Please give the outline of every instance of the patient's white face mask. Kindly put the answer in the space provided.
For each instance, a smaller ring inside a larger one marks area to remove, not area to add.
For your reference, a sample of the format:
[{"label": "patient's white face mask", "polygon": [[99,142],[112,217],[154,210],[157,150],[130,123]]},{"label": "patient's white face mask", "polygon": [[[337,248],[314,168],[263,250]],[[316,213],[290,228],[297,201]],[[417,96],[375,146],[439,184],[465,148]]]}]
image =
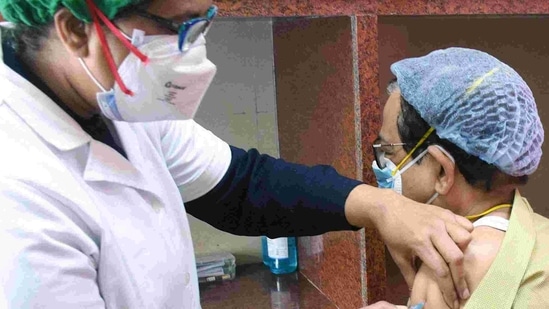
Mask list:
[{"label": "patient's white face mask", "polygon": [[169,120],[184,120],[193,118],[204,96],[216,73],[216,66],[206,58],[205,38],[202,34],[185,52],[181,52],[178,47],[178,35],[162,35],[146,36],[142,30],[134,30],[131,40],[133,45],[137,47],[141,53],[147,56],[149,60],[145,61],[132,52],[128,55],[120,65],[117,71],[130,93],[123,91],[116,82],[112,89],[107,91],[93,76],[82,59],[79,60],[90,77],[102,91],[97,94],[97,100],[103,114],[110,119],[119,121],[138,122]]},{"label": "patient's white face mask", "polygon": [[[378,166],[375,160],[372,162],[372,166],[379,188],[389,188],[402,195],[402,179],[401,175],[429,152],[426,148],[425,150],[399,170],[397,170],[397,166],[393,162],[388,159],[384,157],[382,159],[385,163],[385,168],[381,169]],[[456,163],[454,159],[445,149],[438,145],[433,145],[438,148],[454,163]],[[438,192],[436,192],[424,203],[430,204],[439,196]]]}]

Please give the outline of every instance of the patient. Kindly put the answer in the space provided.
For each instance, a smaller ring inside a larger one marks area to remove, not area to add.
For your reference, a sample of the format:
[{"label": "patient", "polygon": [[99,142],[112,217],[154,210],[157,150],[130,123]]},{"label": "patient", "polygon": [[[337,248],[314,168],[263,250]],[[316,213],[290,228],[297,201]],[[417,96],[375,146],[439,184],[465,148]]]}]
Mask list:
[{"label": "patient", "polygon": [[[458,305],[467,308],[549,308],[549,220],[533,212],[526,199],[521,196],[518,189],[527,183],[529,177],[538,167],[541,157],[544,132],[531,91],[521,77],[510,67],[484,52],[461,48],[450,48],[433,52],[423,57],[406,59],[392,65],[391,70],[397,79],[388,86],[390,96],[384,108],[382,128],[374,145],[375,160],[373,166],[380,187],[391,188],[416,201],[431,203],[468,218],[474,222],[475,229],[472,234],[472,241],[464,251],[466,278],[472,297]],[[426,267],[419,267],[411,293],[410,304],[425,302],[425,308],[448,308],[436,283],[434,274]]]}]

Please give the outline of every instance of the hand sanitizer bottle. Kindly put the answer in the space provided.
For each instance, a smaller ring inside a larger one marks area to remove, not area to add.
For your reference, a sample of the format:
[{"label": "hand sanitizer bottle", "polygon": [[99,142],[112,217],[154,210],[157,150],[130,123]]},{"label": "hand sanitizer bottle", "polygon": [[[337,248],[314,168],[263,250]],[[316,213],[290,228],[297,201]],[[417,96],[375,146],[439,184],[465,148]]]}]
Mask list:
[{"label": "hand sanitizer bottle", "polygon": [[296,272],[289,274],[284,274],[278,275],[272,274],[271,279],[269,283],[270,289],[271,309],[300,309],[300,299],[299,276]]},{"label": "hand sanitizer bottle", "polygon": [[262,237],[263,257],[263,261],[270,269],[273,274],[285,274],[294,272],[297,268],[297,254],[296,241],[295,237],[284,237],[273,239],[264,236]]}]

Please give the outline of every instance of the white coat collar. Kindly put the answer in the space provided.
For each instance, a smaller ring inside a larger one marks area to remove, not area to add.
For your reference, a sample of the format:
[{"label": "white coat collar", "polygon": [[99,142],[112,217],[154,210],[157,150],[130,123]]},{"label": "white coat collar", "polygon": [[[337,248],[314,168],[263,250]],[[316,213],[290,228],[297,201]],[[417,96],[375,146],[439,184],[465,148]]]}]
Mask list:
[{"label": "white coat collar", "polygon": [[89,181],[104,181],[121,184],[126,186],[130,186],[143,191],[148,191],[156,195],[160,195],[155,188],[155,186],[151,186],[148,180],[142,172],[134,166],[133,162],[128,161],[119,153],[110,147],[98,141],[92,140],[90,144],[90,148],[83,176],[84,180]]},{"label": "white coat collar", "polygon": [[[0,104],[6,104],[26,122],[43,140],[62,151],[72,150],[85,144],[91,141],[92,138],[79,126],[77,122],[66,113],[53,101],[35,86],[10,68],[3,61],[3,52],[0,44],[0,90]],[[0,43],[2,40],[0,30]]]},{"label": "white coat collar", "polygon": [[106,182],[115,183],[131,187],[150,194],[150,197],[154,198],[151,202],[151,206],[157,211],[169,202],[165,179],[157,172],[166,166],[164,162],[159,162],[158,158],[154,157],[154,148],[142,149],[138,137],[132,130],[127,128],[124,134],[130,142],[126,143],[126,151],[130,162],[114,149],[100,142],[93,140],[91,142],[88,156],[85,168],[83,173],[83,177],[86,182]]},{"label": "white coat collar", "polygon": [[[130,162],[109,146],[95,140],[81,128],[79,124],[38,88],[14,71],[3,62],[2,48],[0,43],[0,104],[6,104],[39,136],[47,143],[52,145],[60,151],[69,151],[89,144],[89,153],[82,175],[85,181],[104,181],[117,183],[152,193],[158,200],[162,200],[163,190],[159,182],[150,180],[151,175],[144,175],[142,171],[150,171],[146,167],[151,161],[151,154],[142,152],[139,146],[132,143],[124,145],[132,152],[129,156]],[[132,134],[131,140],[139,145],[139,137]]]}]

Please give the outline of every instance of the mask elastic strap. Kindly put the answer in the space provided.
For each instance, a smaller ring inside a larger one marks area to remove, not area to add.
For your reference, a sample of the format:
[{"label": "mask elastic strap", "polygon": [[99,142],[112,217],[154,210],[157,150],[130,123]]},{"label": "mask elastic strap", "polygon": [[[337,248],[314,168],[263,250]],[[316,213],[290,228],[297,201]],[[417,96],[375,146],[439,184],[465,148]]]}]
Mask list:
[{"label": "mask elastic strap", "polygon": [[100,18],[116,37],[135,55],[144,63],[148,63],[148,57],[140,52],[136,47],[132,45],[99,9],[95,5],[92,0],[86,0],[97,32],[107,61],[110,69],[113,74],[118,85],[123,92],[128,95],[133,96],[133,92],[126,87],[119,74],[111,52],[109,48],[103,31],[99,22]]},{"label": "mask elastic strap", "polygon": [[432,145],[436,147],[448,157],[452,162],[453,163],[455,164],[455,160],[451,154],[449,152],[439,145],[438,145],[434,144],[436,145]]},{"label": "mask elastic strap", "polygon": [[128,39],[125,34],[124,34],[105,16],[101,10],[99,10],[92,0],[87,0],[93,11],[95,11],[95,16],[100,18],[111,31],[121,42],[127,48],[137,57],[144,63],[148,63],[148,57],[139,51],[140,50],[130,43],[131,39]]},{"label": "mask elastic strap", "polygon": [[[404,173],[407,169],[414,165],[420,159],[427,154],[428,150],[429,149],[426,149],[415,158],[407,164],[401,169],[396,168],[393,177],[394,178],[399,174],[400,174]],[[455,160],[451,154],[442,147],[438,145],[432,145],[436,147],[442,152],[455,164]]]},{"label": "mask elastic strap", "polygon": [[433,195],[425,204],[431,204],[439,195],[438,191],[437,193],[436,191]]},{"label": "mask elastic strap", "polygon": [[[442,152],[455,164],[455,160],[451,154],[442,147],[438,145],[433,145],[436,147]],[[431,198],[425,203],[427,204],[431,204],[439,195],[438,191],[437,193],[436,191]]]},{"label": "mask elastic strap", "polygon": [[97,86],[104,92],[106,92],[107,91],[94,76],[91,72],[86,64],[80,56],[78,59],[80,62],[82,66],[88,75]]},{"label": "mask elastic strap", "polygon": [[[127,41],[132,42],[132,38],[126,34],[122,31],[118,29],[120,32],[120,33]],[[133,47],[135,46],[131,44],[132,48]]]},{"label": "mask elastic strap", "polygon": [[428,151],[428,149],[425,149],[424,151],[420,153],[417,157],[412,160],[401,169],[396,168],[397,172],[395,173],[395,177],[397,174],[401,174],[403,173],[412,166],[423,157],[425,156]]}]

